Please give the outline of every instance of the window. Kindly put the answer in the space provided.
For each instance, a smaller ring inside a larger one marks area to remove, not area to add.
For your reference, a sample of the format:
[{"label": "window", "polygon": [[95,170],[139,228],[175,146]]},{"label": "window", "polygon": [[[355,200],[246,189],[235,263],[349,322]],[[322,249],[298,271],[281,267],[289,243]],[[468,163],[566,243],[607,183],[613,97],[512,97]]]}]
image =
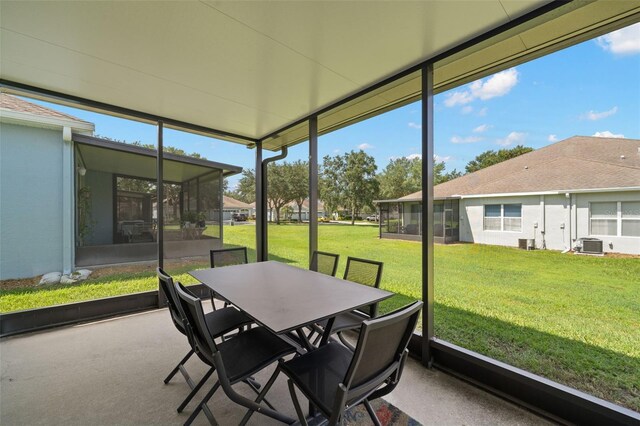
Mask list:
[{"label": "window", "polygon": [[484,230],[495,231],[520,232],[522,228],[522,204],[493,204],[493,205],[484,205]]},{"label": "window", "polygon": [[621,236],[633,236],[640,237],[640,201],[635,202],[621,202]]},{"label": "window", "polygon": [[591,235],[614,236],[625,236],[640,237],[640,202],[635,201],[631,202],[598,202],[590,204]]}]

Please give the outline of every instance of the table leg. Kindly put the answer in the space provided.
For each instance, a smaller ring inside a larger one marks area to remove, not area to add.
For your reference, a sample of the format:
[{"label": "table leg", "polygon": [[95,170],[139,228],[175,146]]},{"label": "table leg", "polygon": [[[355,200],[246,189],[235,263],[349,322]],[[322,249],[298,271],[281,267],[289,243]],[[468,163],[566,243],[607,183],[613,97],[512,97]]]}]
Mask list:
[{"label": "table leg", "polygon": [[335,317],[333,317],[329,319],[327,324],[324,330],[324,332],[321,340],[319,346],[321,346],[325,345],[328,341],[331,334],[331,333],[335,319]]}]

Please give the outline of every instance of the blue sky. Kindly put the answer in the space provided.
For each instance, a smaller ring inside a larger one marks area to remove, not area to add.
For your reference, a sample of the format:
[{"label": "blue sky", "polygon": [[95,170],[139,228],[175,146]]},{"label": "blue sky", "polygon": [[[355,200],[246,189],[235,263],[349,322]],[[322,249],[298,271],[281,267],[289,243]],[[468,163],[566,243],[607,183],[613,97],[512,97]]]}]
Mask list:
[{"label": "blue sky", "polygon": [[[539,148],[575,135],[591,136],[598,135],[640,139],[640,23],[501,72],[483,79],[435,96],[435,151],[438,160],[445,161],[447,170],[463,170],[468,161],[485,150],[512,147],[519,144]],[[334,155],[360,149],[375,157],[379,172],[395,157],[420,155],[421,103],[415,103],[321,137],[319,141],[319,156]],[[165,130],[165,144],[181,148],[188,152],[197,152],[209,159],[250,168],[254,168],[254,151],[239,145],[177,131]],[[38,102],[96,124],[96,134],[122,140],[156,143],[156,128],[152,126],[71,108]],[[303,143],[291,149],[287,160],[307,159],[308,143]],[[230,178],[232,188],[238,178]]]}]

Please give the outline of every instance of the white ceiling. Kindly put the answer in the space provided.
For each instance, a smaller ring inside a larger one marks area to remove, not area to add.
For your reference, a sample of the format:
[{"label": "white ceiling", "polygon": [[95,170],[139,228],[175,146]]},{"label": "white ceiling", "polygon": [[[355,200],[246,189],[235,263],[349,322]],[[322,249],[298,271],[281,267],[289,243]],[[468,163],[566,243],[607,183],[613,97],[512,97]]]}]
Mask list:
[{"label": "white ceiling", "polygon": [[251,137],[258,138],[400,70],[504,23],[547,2],[539,0],[500,1],[478,1],[368,2],[302,2],[186,1],[180,2],[0,1],[1,27],[2,78],[51,90]]},{"label": "white ceiling", "polygon": [[[118,2],[0,1],[0,77],[6,80],[236,134],[257,140],[345,97],[512,20],[549,2],[545,0],[396,1],[230,1]],[[474,78],[535,50],[541,52],[565,38],[640,11],[638,2],[611,1],[579,1],[563,6],[563,13],[555,12],[483,46],[436,65],[435,78],[436,87],[451,87],[465,78]],[[336,128],[352,119],[416,96],[420,89],[417,77],[392,91],[358,102],[331,117],[325,116],[326,128]],[[271,149],[300,140],[297,135],[271,139],[267,147]]]}]

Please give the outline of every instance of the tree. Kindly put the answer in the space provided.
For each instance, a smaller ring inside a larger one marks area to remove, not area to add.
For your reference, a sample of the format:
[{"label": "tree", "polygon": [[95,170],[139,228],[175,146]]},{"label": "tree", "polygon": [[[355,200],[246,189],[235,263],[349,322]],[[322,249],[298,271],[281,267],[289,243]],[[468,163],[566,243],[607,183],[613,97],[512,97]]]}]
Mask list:
[{"label": "tree", "polygon": [[422,162],[420,158],[410,158],[402,157],[400,158],[392,159],[378,177],[381,198],[386,199],[396,199],[417,191],[421,190]]},{"label": "tree", "polygon": [[291,197],[298,207],[298,222],[302,223],[302,216],[301,212],[304,201],[308,198],[309,186],[309,172],[308,174],[309,167],[308,162],[299,160],[289,164],[288,176],[290,187]]},{"label": "tree", "polygon": [[[380,194],[383,199],[396,199],[421,190],[422,186],[422,162],[421,158],[403,158],[392,159],[382,173],[378,177],[380,184]],[[463,175],[455,169],[445,174],[445,162],[436,162],[434,157],[434,186]]]},{"label": "tree", "polygon": [[325,207],[325,212],[331,214],[335,212],[343,204],[345,189],[343,176],[345,167],[344,158],[340,156],[331,157],[325,156],[319,172],[319,197]]},{"label": "tree", "polygon": [[227,195],[246,203],[252,203],[256,200],[255,191],[255,174],[253,169],[243,169],[242,176],[239,180],[235,190],[228,193]]},{"label": "tree", "polygon": [[323,174],[324,191],[332,191],[328,194],[322,195],[331,202],[333,209],[339,204],[351,210],[351,223],[354,224],[356,216],[367,206],[373,208],[373,201],[379,193],[379,184],[375,174],[377,167],[373,157],[361,151],[351,151],[343,156],[329,157],[324,157]]},{"label": "tree", "polygon": [[268,164],[267,175],[268,184],[267,187],[267,197],[275,211],[276,217],[276,223],[280,224],[280,216],[281,210],[284,206],[292,201],[290,181],[289,179],[290,173],[290,165],[286,163],[279,164],[275,163]]},{"label": "tree", "polygon": [[475,157],[475,159],[470,161],[465,168],[467,173],[471,173],[504,161],[527,153],[533,151],[533,148],[518,145],[510,149],[501,149],[497,151],[489,150],[482,153]]}]

